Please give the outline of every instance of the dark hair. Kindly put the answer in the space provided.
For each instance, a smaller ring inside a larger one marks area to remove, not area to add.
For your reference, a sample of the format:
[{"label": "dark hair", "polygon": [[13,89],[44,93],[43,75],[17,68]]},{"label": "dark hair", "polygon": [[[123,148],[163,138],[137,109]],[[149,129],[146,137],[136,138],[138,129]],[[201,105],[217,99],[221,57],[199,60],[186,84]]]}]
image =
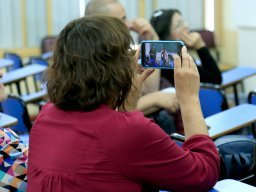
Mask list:
[{"label": "dark hair", "polygon": [[169,40],[171,25],[172,27],[172,18],[175,12],[176,13],[182,14],[181,13],[179,10],[175,9],[161,9],[159,10],[154,11],[151,17],[150,22],[153,27],[158,35],[160,40]]},{"label": "dark hair", "polygon": [[132,38],[126,26],[120,19],[108,16],[90,16],[74,20],[67,25],[61,32],[55,44],[53,55],[53,62],[47,72],[47,85],[49,98],[57,107],[63,110],[76,110],[87,111],[92,110],[103,104],[107,104],[114,108],[119,107],[123,107],[131,87],[135,69],[134,60],[134,55],[130,50],[130,45],[132,42]]}]

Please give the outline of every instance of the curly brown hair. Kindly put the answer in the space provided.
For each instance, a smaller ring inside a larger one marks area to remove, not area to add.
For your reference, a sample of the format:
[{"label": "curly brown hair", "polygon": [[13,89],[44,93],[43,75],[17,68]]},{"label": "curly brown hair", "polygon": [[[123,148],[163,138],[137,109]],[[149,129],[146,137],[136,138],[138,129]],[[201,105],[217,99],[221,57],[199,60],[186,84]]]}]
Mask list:
[{"label": "curly brown hair", "polygon": [[94,109],[102,104],[106,104],[114,108],[120,107],[124,108],[124,103],[131,88],[135,70],[134,59],[134,54],[132,54],[130,46],[132,42],[132,38],[127,27],[120,19],[108,16],[99,15],[97,16],[90,16],[77,19],[69,23],[61,32],[57,40],[54,48],[52,64],[46,72],[48,95],[51,101],[59,108],[63,110],[74,110],[89,111]]}]

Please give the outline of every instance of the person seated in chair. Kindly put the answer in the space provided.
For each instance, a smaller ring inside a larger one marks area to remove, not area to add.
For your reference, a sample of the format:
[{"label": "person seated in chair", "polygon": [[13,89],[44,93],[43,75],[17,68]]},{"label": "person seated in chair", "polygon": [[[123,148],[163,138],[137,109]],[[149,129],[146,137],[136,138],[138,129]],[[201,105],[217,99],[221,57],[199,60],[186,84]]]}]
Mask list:
[{"label": "person seated in chair", "polygon": [[152,73],[153,69],[141,69],[137,63],[140,53],[139,48],[136,53],[131,52],[132,38],[128,29],[120,19],[104,15],[79,18],[67,24],[60,34],[54,48],[52,64],[47,71],[47,85],[50,102],[42,108],[31,130],[28,166],[28,192],[47,192],[60,191],[65,192],[74,191],[78,192],[87,191],[115,191],[130,192],[151,191],[155,188],[176,191],[207,191],[215,184],[219,176],[219,156],[214,144],[209,136],[202,114],[198,97],[199,87],[199,77],[197,69],[191,57],[187,53],[185,46],[182,50],[182,61],[179,56],[175,56],[175,73],[176,93],[180,104],[184,122],[186,142],[180,148],[160,127],[137,110],[137,103],[140,96],[143,83]]},{"label": "person seated in chair", "polygon": [[[17,134],[9,128],[0,128],[0,170],[1,174],[0,185],[0,191],[16,191],[25,192],[27,184],[27,166],[28,150],[26,146],[22,142]],[[4,90],[4,86],[0,81],[0,102],[6,99],[6,95]],[[2,77],[2,73],[0,71],[0,78]]]},{"label": "person seated in chair", "polygon": [[[175,93],[164,93],[160,91],[159,92],[161,79],[160,78],[160,70],[155,70],[151,76],[147,78],[143,85],[142,95],[138,102],[137,109],[143,112],[145,116],[152,118],[156,122],[169,134],[177,131],[175,124],[176,121],[179,122],[179,116],[174,118],[168,114],[171,113],[175,113],[179,110],[179,106],[177,98]],[[122,20],[125,24],[128,29],[138,34],[141,39],[150,40],[158,40],[159,38],[157,34],[153,28],[147,20],[142,18],[136,18],[132,20],[128,20],[124,6],[117,0],[90,0],[86,6],[85,11],[85,16],[100,15],[107,15],[114,16]],[[145,60],[149,66],[150,64],[150,58]],[[161,50],[158,50],[159,58],[161,54]],[[183,126],[181,131],[178,132],[183,134]],[[160,63],[158,62],[155,64],[160,65]]]},{"label": "person seated in chair", "polygon": [[[202,65],[197,67],[200,75],[200,82],[206,83],[221,84],[222,80],[221,72],[220,71],[215,60],[210,53],[205,43],[199,33],[195,32],[190,32],[188,27],[183,19],[180,11],[175,9],[161,9],[153,12],[150,21],[151,24],[157,33],[160,40],[182,40],[185,44],[187,46],[196,50],[200,58]],[[171,74],[169,70],[162,69],[161,72],[161,77],[166,79],[174,86],[174,80],[173,71]]]}]

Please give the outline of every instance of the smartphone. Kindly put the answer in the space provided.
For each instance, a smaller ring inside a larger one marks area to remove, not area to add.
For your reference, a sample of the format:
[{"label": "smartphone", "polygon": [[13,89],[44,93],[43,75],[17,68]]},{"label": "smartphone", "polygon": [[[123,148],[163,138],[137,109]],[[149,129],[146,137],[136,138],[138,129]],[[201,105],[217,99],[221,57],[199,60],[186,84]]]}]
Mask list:
[{"label": "smartphone", "polygon": [[147,68],[171,69],[175,68],[174,67],[174,63],[173,54],[176,54],[181,55],[181,50],[183,45],[185,44],[181,41],[142,41],[141,46],[141,63],[142,67]]}]

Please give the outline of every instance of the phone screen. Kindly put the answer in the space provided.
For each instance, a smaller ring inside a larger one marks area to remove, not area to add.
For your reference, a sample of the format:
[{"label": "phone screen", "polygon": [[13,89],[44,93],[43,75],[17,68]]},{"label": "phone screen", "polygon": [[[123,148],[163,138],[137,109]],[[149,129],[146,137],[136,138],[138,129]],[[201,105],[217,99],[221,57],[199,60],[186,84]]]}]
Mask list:
[{"label": "phone screen", "polygon": [[154,68],[173,69],[174,67],[174,63],[173,54],[176,54],[181,55],[181,49],[184,44],[182,41],[142,41],[141,46],[141,63],[142,67],[147,68]]}]

